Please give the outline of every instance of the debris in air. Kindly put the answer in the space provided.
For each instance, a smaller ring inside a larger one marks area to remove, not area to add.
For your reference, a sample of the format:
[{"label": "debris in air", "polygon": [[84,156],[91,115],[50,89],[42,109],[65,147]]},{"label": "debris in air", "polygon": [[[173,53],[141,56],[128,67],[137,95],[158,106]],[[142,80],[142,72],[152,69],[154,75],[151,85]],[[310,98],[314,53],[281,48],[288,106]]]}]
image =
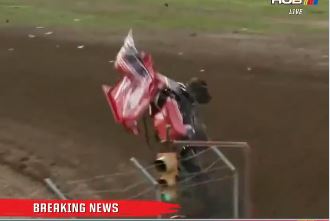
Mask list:
[{"label": "debris in air", "polygon": [[167,7],[170,5],[168,3],[164,3],[164,6]]},{"label": "debris in air", "polygon": [[35,38],[36,36],[32,34],[29,34],[28,37],[31,38]]},{"label": "debris in air", "polygon": [[107,62],[111,63],[114,63],[114,60],[110,60]]},{"label": "debris in air", "polygon": [[205,69],[200,69],[200,72],[205,72]]},{"label": "debris in air", "polygon": [[50,35],[54,33],[51,31],[47,32],[46,31],[45,35]]},{"label": "debris in air", "polygon": [[77,46],[78,49],[82,49],[86,46],[82,45]]},{"label": "debris in air", "polygon": [[247,71],[251,71],[253,69],[251,67],[247,67]]},{"label": "debris in air", "polygon": [[41,26],[37,26],[36,29],[43,29],[45,27]]},{"label": "debris in air", "polygon": [[73,20],[73,21],[78,22],[80,21],[80,19],[76,18],[74,19]]}]

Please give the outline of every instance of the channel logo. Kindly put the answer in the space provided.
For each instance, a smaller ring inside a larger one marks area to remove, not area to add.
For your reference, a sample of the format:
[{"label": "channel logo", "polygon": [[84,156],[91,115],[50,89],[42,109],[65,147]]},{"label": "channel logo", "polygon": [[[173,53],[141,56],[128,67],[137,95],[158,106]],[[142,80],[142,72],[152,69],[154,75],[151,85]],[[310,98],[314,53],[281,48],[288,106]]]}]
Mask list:
[{"label": "channel logo", "polygon": [[274,5],[276,4],[281,5],[310,5],[308,6],[313,5],[318,5],[318,0],[271,0],[271,4]]}]

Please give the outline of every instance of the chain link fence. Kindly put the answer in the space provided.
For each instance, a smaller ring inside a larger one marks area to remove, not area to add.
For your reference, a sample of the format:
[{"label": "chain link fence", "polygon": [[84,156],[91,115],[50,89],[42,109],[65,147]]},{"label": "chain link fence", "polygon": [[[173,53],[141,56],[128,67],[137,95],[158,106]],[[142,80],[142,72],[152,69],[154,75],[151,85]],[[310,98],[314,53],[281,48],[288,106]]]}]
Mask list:
[{"label": "chain link fence", "polygon": [[[194,154],[181,159],[179,162],[181,168],[177,187],[178,197],[178,202],[181,206],[180,214],[184,215],[189,218],[245,218],[249,217],[250,205],[249,181],[250,177],[249,164],[249,155],[250,149],[247,143],[241,142],[190,142],[189,146],[204,147]],[[110,174],[103,174],[83,179],[67,180],[62,180],[60,176],[51,178],[56,182],[56,186],[67,199],[122,199],[159,200],[159,194],[157,182],[159,175],[155,168],[154,164],[146,165],[132,157],[131,162],[126,163],[119,172]],[[194,172],[183,169],[192,164],[198,165],[199,170]],[[187,145],[178,141],[175,145]]]}]

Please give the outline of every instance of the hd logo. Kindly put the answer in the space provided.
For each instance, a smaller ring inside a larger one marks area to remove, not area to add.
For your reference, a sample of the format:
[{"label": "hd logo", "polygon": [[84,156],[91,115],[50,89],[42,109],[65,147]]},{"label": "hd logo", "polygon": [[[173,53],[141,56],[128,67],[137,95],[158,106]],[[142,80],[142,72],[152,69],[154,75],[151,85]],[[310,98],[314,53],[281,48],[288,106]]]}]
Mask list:
[{"label": "hd logo", "polygon": [[318,5],[318,0],[271,0],[271,4],[288,5]]},{"label": "hd logo", "polygon": [[[294,6],[307,5],[318,5],[318,0],[271,0],[271,4],[274,5],[290,5]],[[289,15],[302,15],[303,13],[303,9],[301,8],[290,8],[289,11]]]}]

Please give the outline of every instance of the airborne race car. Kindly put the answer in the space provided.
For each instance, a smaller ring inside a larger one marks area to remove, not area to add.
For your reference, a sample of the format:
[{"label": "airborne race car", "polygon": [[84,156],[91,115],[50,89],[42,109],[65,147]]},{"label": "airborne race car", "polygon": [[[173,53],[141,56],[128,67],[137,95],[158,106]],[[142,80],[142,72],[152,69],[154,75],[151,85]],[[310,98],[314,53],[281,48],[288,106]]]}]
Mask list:
[{"label": "airborne race car", "polygon": [[[114,116],[116,122],[124,126],[128,132],[137,135],[141,133],[138,127],[138,122],[149,110],[149,115],[152,119],[155,132],[158,139],[161,142],[177,140],[207,140],[205,129],[197,114],[196,108],[197,104],[204,104],[209,102],[211,98],[207,89],[207,85],[204,81],[194,78],[186,84],[179,83],[155,71],[151,55],[143,52],[138,52],[135,46],[131,30],[126,38],[122,47],[117,55],[115,63],[115,68],[123,77],[112,87],[103,84],[103,89]],[[201,168],[196,163],[190,160],[180,163],[187,172],[199,172]],[[180,151],[181,158],[185,158],[192,155],[195,155],[198,150],[194,147],[187,146],[183,146]]]}]

